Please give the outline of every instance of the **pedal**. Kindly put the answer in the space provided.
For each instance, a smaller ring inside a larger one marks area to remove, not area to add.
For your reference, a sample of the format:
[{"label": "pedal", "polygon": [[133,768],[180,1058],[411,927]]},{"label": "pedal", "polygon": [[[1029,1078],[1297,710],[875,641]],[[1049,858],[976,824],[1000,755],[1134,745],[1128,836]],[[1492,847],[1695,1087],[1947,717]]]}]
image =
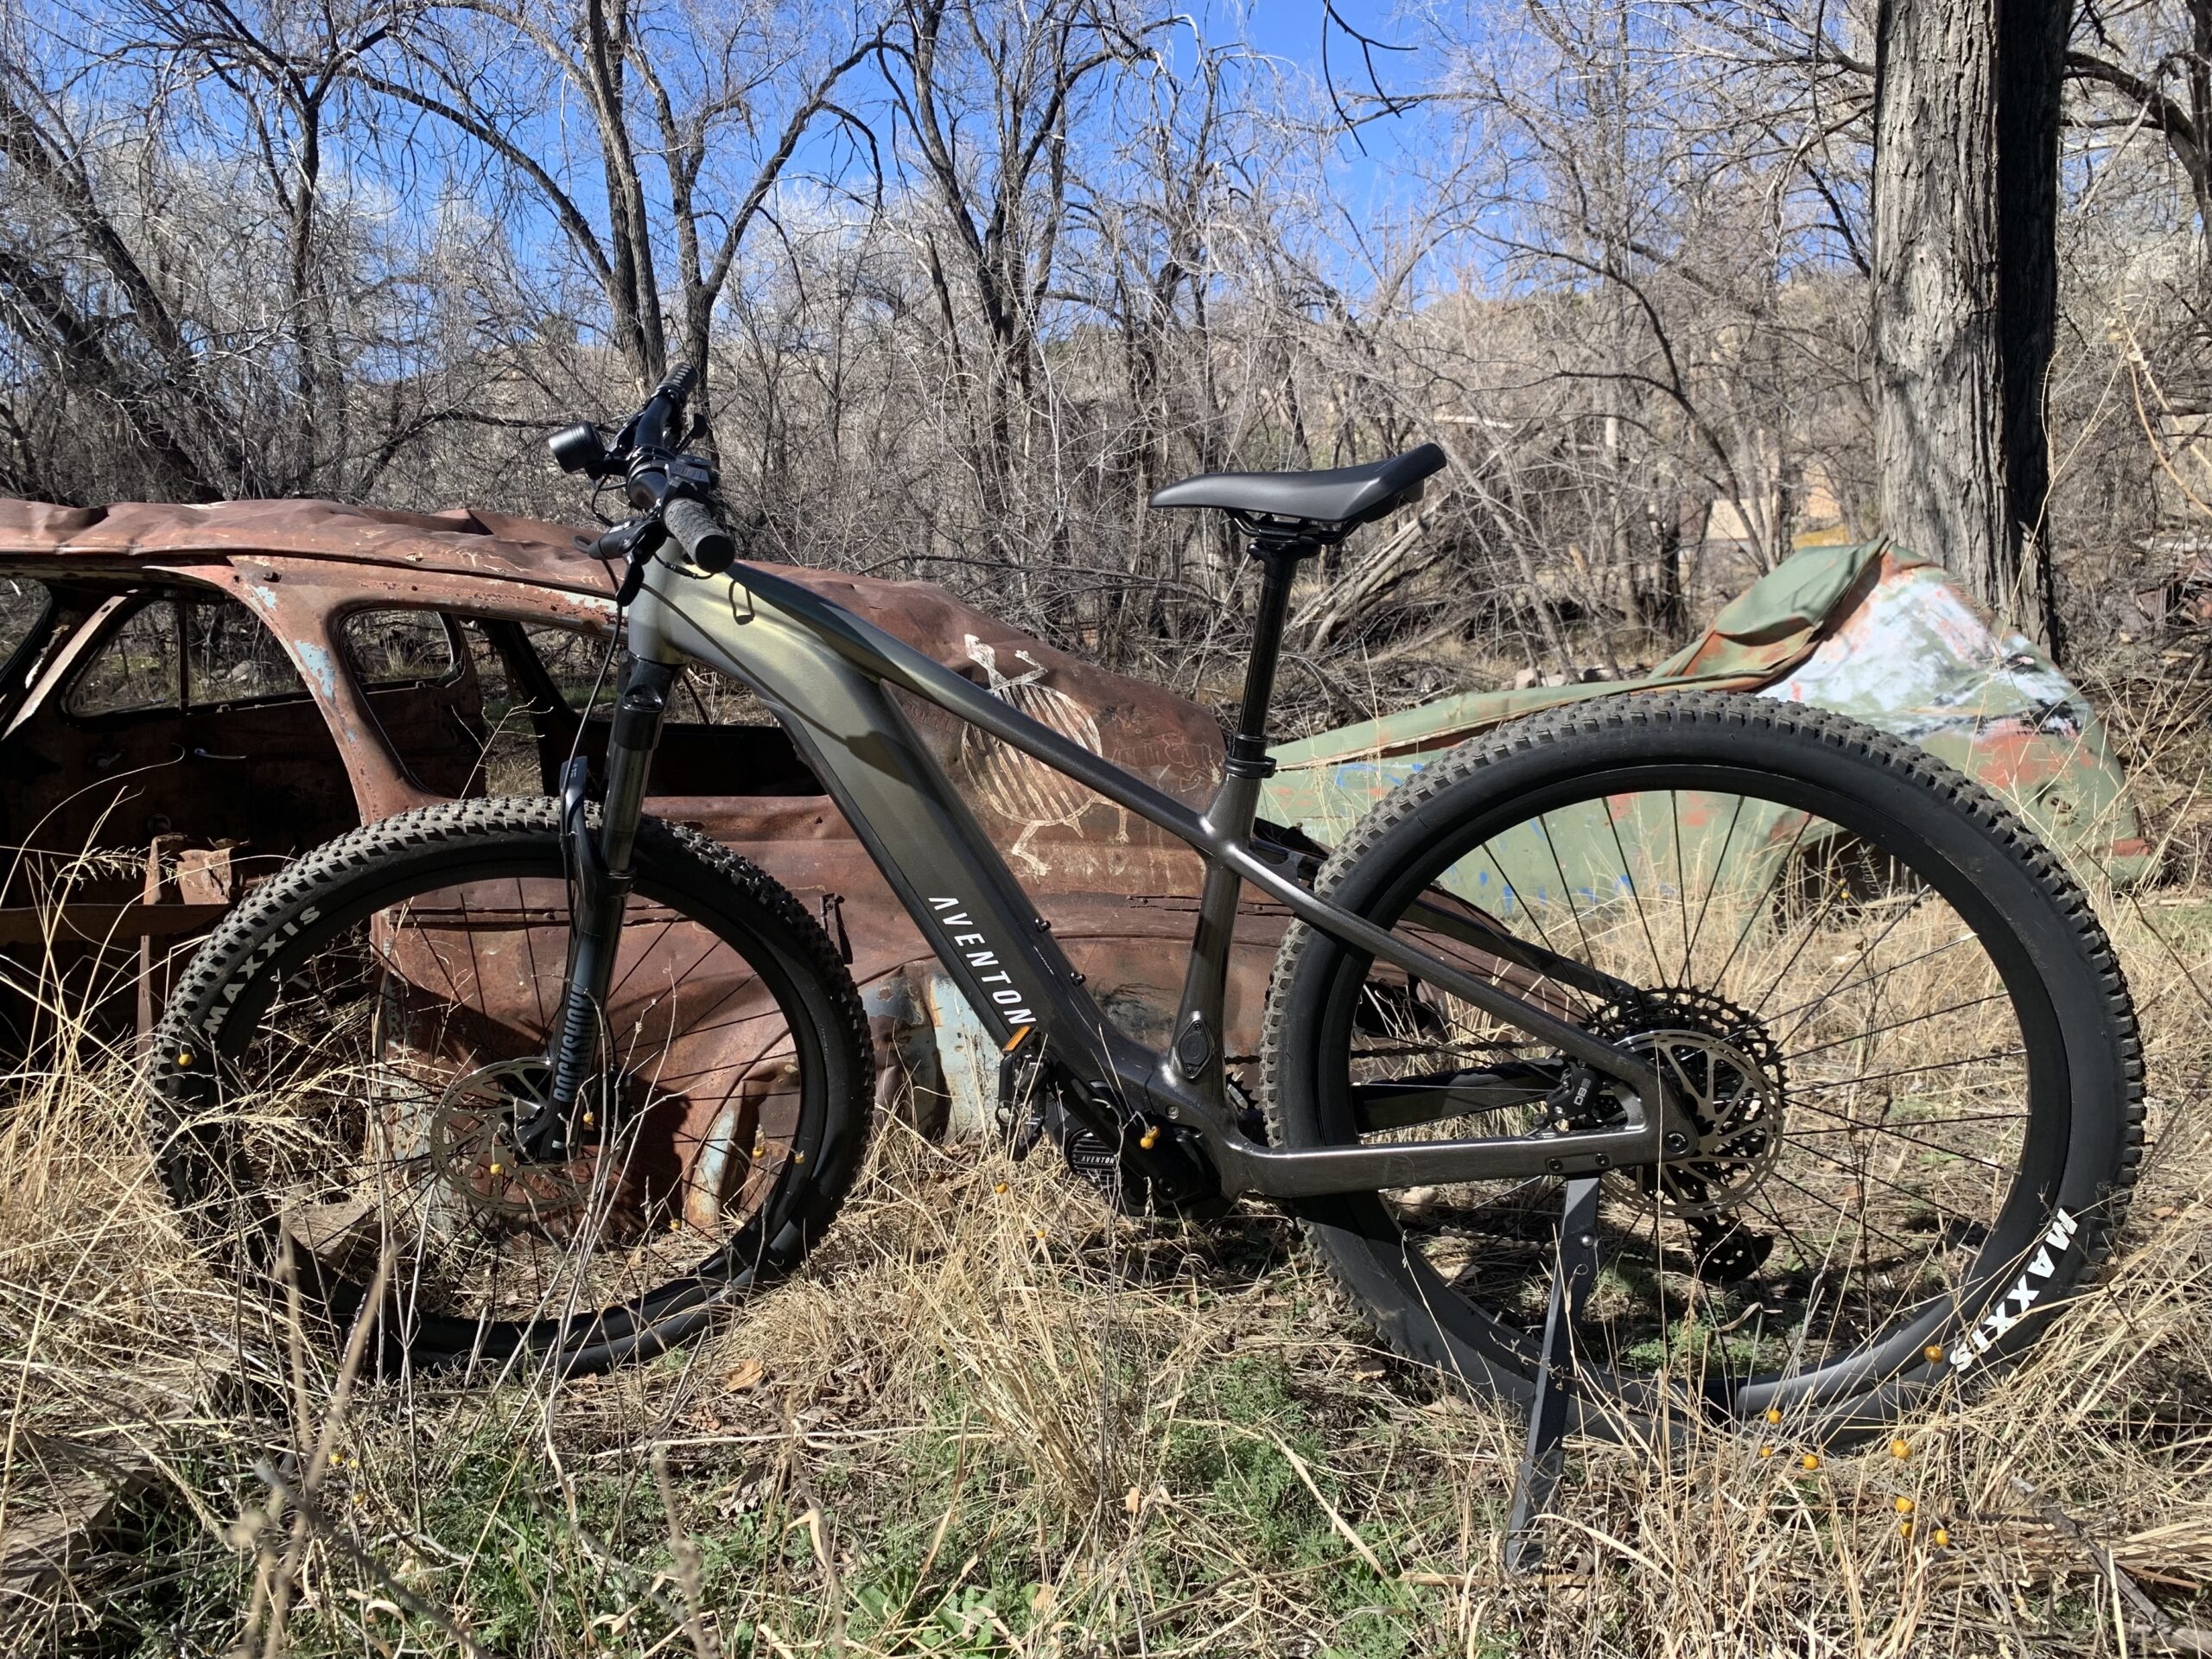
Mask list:
[{"label": "pedal", "polygon": [[1016,1162],[1025,1160],[1044,1136],[1049,1126],[1048,1115],[1054,1100],[1054,1090],[1047,1085],[1041,1044],[1032,1044],[1025,1052],[1003,1058],[999,1066],[996,1114],[1002,1133],[1007,1134],[1009,1154]]}]

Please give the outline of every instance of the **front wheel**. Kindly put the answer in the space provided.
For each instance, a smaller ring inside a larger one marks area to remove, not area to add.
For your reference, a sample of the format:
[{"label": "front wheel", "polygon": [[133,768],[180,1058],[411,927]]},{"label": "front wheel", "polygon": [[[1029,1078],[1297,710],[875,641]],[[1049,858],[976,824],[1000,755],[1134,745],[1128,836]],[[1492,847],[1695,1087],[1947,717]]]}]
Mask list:
[{"label": "front wheel", "polygon": [[351,1327],[380,1279],[379,1353],[416,1363],[498,1368],[515,1359],[576,1371],[655,1351],[696,1331],[715,1301],[791,1269],[823,1232],[856,1174],[869,1120],[873,1063],[857,991],[829,939],[791,896],[752,866],[693,831],[644,822],[594,1072],[583,1085],[583,1141],[560,1160],[523,1156],[513,1130],[550,1087],[547,1058],[563,979],[570,917],[555,801],[504,798],[432,806],[365,827],[308,855],[239,907],[207,942],[180,982],[153,1045],[156,1154],[169,1191],[199,1234],[254,1284],[297,1284],[336,1334]]},{"label": "front wheel", "polygon": [[[1601,1273],[1575,1334],[1583,1421],[1590,1427],[1687,1408],[1738,1418],[1778,1410],[1840,1433],[1887,1419],[1912,1392],[2018,1351],[2110,1246],[2142,1153],[2141,1065],[2134,1017],[2118,964],[2082,894],[2009,810],[1927,753],[1832,714],[1761,698],[1675,694],[1586,705],[1519,723],[1442,758],[1381,803],[1323,868],[1317,886],[1332,900],[1601,1035],[1663,1071],[1697,1123],[1696,1147],[1662,1167],[1609,1174],[1601,1191]],[[1299,926],[1287,938],[1269,997],[1262,1056],[1272,1137],[1294,1148],[1601,1127],[1625,1108],[1600,1090],[1578,1102],[1563,1058],[1468,1005]],[[1514,1399],[1530,1397],[1561,1193],[1557,1179],[1459,1183],[1317,1201],[1306,1211],[1310,1234],[1337,1275],[1402,1352]]]}]

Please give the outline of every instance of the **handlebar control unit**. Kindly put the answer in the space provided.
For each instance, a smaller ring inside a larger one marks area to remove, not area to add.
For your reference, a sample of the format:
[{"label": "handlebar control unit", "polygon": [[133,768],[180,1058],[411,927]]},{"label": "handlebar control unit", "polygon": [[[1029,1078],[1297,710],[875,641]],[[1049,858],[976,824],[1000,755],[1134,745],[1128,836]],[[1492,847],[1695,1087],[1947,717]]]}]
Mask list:
[{"label": "handlebar control unit", "polygon": [[547,442],[552,457],[563,472],[603,481],[619,474],[624,477],[626,499],[637,516],[602,534],[588,550],[596,557],[625,560],[626,568],[615,602],[625,607],[635,597],[649,561],[672,537],[691,565],[712,575],[728,569],[739,555],[736,541],[720,523],[713,506],[718,476],[705,459],[683,451],[697,432],[685,423],[685,409],[698,377],[689,365],[672,368],[653,393],[610,442],[592,422],[580,423],[555,434]]}]

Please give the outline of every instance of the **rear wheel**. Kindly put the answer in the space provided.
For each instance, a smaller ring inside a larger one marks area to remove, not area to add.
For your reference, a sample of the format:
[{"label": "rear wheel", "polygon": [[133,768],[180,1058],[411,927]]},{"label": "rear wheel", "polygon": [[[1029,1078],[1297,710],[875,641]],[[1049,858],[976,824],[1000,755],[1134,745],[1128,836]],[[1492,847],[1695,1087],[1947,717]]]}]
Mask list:
[{"label": "rear wheel", "polygon": [[368,826],[311,853],[232,915],[198,955],[176,990],[154,1047],[158,1157],[172,1193],[202,1234],[259,1283],[289,1272],[340,1329],[359,1315],[380,1269],[387,1288],[377,1314],[384,1352],[421,1363],[499,1366],[519,1355],[582,1370],[657,1351],[696,1330],[715,1301],[791,1269],[826,1228],[857,1170],[868,1122],[872,1062],[857,992],[829,940],[788,893],[747,863],[690,831],[646,820],[601,1041],[601,1065],[585,1086],[586,1144],[558,1160],[523,1157],[512,1131],[550,1086],[545,1057],[563,981],[569,914],[554,802],[510,798],[435,806]]},{"label": "rear wheel", "polygon": [[[1602,1273],[1576,1333],[1584,1409],[1648,1415],[1690,1403],[1731,1415],[1789,1409],[1841,1428],[1885,1420],[1908,1392],[2016,1351],[2108,1247],[2141,1156],[2140,1062],[2133,1016],[2118,966],[2082,894],[2009,811],[1926,753],[1824,712],[1754,698],[1681,695],[1625,700],[1525,721],[1441,759],[1380,804],[1322,870],[1318,887],[1336,902],[1600,1034],[1663,1071],[1698,1124],[1696,1147],[1662,1169],[1615,1172],[1601,1192]],[[1270,995],[1263,1052],[1272,1135],[1290,1147],[1529,1133],[1617,1119],[1623,1107],[1602,1090],[1578,1106],[1562,1057],[1478,1010],[1300,926],[1287,938]],[[1456,1184],[1320,1201],[1307,1211],[1311,1234],[1341,1280],[1403,1351],[1517,1399],[1529,1396],[1561,1192],[1551,1179]]]}]

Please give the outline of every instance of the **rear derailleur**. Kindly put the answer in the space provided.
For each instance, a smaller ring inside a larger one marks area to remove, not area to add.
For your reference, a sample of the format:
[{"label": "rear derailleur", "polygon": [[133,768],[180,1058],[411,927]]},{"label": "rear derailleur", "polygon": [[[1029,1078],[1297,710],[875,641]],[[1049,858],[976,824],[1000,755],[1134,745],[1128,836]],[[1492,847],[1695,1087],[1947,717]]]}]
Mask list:
[{"label": "rear derailleur", "polygon": [[[1711,1285],[1732,1285],[1751,1279],[1763,1268],[1777,1246],[1774,1236],[1749,1227],[1726,1208],[1713,1204],[1713,1185],[1692,1147],[1683,1147],[1656,1167],[1617,1172],[1615,1184],[1633,1183],[1643,1203],[1655,1204],[1682,1223],[1691,1236],[1691,1266],[1698,1280]],[[1628,1116],[1606,1084],[1591,1067],[1576,1063],[1567,1065],[1559,1084],[1544,1099],[1541,1134],[1568,1135],[1620,1128]]]}]

